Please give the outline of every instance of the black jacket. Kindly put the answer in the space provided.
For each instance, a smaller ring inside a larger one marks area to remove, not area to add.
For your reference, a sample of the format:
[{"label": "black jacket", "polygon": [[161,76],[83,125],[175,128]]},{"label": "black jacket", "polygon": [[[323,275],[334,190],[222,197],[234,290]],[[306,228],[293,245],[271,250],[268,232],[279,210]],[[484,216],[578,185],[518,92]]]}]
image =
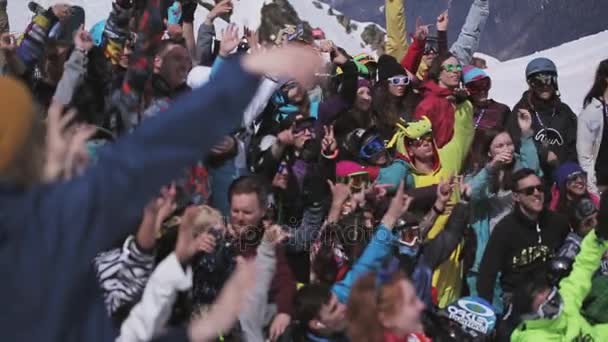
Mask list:
[{"label": "black jacket", "polygon": [[568,221],[563,215],[546,210],[542,212],[538,220],[539,234],[537,230],[537,223],[531,220],[516,207],[513,212],[505,217],[497,224],[489,239],[480,267],[477,288],[480,296],[491,302],[493,298],[494,287],[497,274],[501,272],[501,285],[504,292],[512,292],[515,288],[523,283],[527,277],[535,272],[543,270],[547,262],[563,243],[569,231]]},{"label": "black jacket", "polygon": [[528,109],[532,115],[532,126],[534,133],[534,140],[538,151],[542,169],[547,177],[551,177],[553,168],[547,163],[547,156],[549,151],[554,152],[557,156],[560,164],[569,161],[577,161],[576,141],[577,133],[577,117],[568,105],[562,102],[557,98],[551,103],[545,103],[533,97],[529,91],[525,91],[520,100],[515,106],[510,116],[507,121],[507,129],[511,134],[514,141],[521,141],[521,131],[518,124],[518,113],[519,109]]}]

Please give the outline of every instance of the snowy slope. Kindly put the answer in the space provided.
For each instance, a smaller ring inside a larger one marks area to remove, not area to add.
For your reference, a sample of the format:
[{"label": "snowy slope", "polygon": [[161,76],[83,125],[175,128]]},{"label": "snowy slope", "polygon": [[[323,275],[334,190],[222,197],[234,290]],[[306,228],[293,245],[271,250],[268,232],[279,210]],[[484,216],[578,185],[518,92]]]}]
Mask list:
[{"label": "snowy slope", "polygon": [[[550,57],[558,65],[560,89],[563,101],[570,105],[575,112],[579,112],[582,105],[582,100],[592,83],[596,67],[601,60],[608,58],[608,30],[557,47],[528,56],[503,62],[488,56],[481,56],[487,59],[489,73],[493,79],[492,97],[511,106],[518,101],[526,87],[524,72],[526,64],[532,59],[538,56]],[[368,23],[351,22],[358,27],[349,34],[334,16],[328,15],[328,5],[321,3],[322,9],[317,8],[311,0],[289,0],[301,19],[308,21],[312,27],[320,27],[325,31],[327,38],[333,40],[350,52],[371,51],[369,46],[362,48],[361,32]],[[235,7],[233,17],[233,22],[251,27],[260,26],[260,9],[267,0],[234,0]],[[84,7],[87,13],[86,26],[89,27],[98,21],[106,18],[111,8],[111,0],[68,0],[68,2]],[[8,3],[12,31],[22,31],[30,20],[31,14],[27,9],[25,0],[12,0]],[[196,17],[196,28],[206,15],[206,9],[199,7]],[[225,24],[220,20],[216,20],[216,27],[219,33]],[[47,6],[55,0],[38,0],[42,5]]]},{"label": "snowy slope", "polygon": [[[340,25],[336,17],[328,14],[329,5],[319,3],[322,9],[314,7],[312,0],[289,0],[301,19],[309,22],[312,27],[321,27],[328,38],[338,43],[350,53],[355,54],[362,51],[371,52],[370,46],[362,47],[363,43],[361,37],[364,28],[373,23],[362,23],[351,21],[357,28],[348,34],[344,27]],[[258,27],[260,23],[260,11],[266,0],[234,0],[233,22],[250,27]],[[111,9],[111,0],[68,0],[64,2],[84,7],[86,14],[86,27],[90,27],[100,20],[106,19]],[[31,14],[27,8],[27,0],[11,0],[8,8],[12,31],[23,31],[29,22]],[[195,31],[205,18],[207,11],[199,5],[195,18]],[[57,2],[56,0],[38,0],[39,3],[45,7]],[[222,20],[216,20],[216,29],[220,32],[226,25]],[[335,15],[340,13],[334,10]]]},{"label": "snowy slope", "polygon": [[558,70],[558,79],[562,100],[569,105],[577,114],[581,110],[583,98],[591,87],[596,69],[600,61],[608,58],[608,30],[572,42],[524,57],[500,63],[496,60],[488,61],[489,73],[493,80],[492,96],[497,100],[512,106],[520,99],[527,86],[525,80],[525,68],[528,62],[537,57],[546,57],[551,59],[556,63]]}]

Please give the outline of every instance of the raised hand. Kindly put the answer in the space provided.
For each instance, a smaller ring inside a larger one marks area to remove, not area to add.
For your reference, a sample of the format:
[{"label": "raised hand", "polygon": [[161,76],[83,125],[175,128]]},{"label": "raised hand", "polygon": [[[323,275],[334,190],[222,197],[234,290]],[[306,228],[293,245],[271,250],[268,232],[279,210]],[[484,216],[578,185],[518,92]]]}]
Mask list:
[{"label": "raised hand", "polygon": [[16,49],[16,40],[14,36],[7,32],[5,32],[0,35],[0,50],[4,51],[8,53],[13,53]]},{"label": "raised hand", "polygon": [[517,116],[518,124],[522,133],[522,134],[526,135],[528,134],[532,134],[532,117],[530,112],[526,109],[523,109],[523,108],[518,110]]},{"label": "raised hand", "polygon": [[70,135],[67,152],[64,159],[63,172],[63,178],[66,180],[70,179],[75,176],[82,174],[88,165],[89,159],[88,149],[86,143],[94,136],[97,131],[96,126],[86,125],[80,125],[74,129]]},{"label": "raised hand", "polygon": [[72,6],[68,4],[62,3],[58,4],[56,4],[51,7],[51,9],[54,15],[61,21],[65,20],[66,19],[70,16],[72,12],[71,8]]},{"label": "raised hand", "polygon": [[233,7],[232,0],[224,0],[215,5],[215,7],[207,14],[207,19],[211,22],[216,18],[223,15],[230,13],[233,9]]},{"label": "raised hand", "polygon": [[272,75],[288,79],[293,79],[307,90],[315,84],[316,80],[315,74],[321,70],[323,65],[323,61],[317,52],[311,47],[290,44],[280,48],[265,50],[245,56],[242,63],[245,70],[258,75]]},{"label": "raised hand", "polygon": [[404,185],[403,180],[399,186],[395,195],[391,201],[389,207],[382,220],[382,224],[386,226],[388,229],[392,229],[397,221],[402,215],[406,213],[413,199],[413,198],[404,193]]},{"label": "raised hand", "polygon": [[336,140],[334,136],[334,132],[333,125],[329,125],[331,126],[324,126],[324,136],[322,140],[322,151],[327,154],[331,154],[335,152],[337,148],[337,144]]},{"label": "raised hand", "polygon": [[446,10],[440,14],[437,19],[436,25],[437,31],[447,31],[449,22],[449,14],[448,10]]},{"label": "raised hand", "polygon": [[327,180],[330,190],[332,194],[332,203],[337,204],[335,205],[342,206],[351,196],[350,184],[337,183],[335,185],[331,180]]},{"label": "raised hand", "polygon": [[88,32],[84,29],[84,25],[81,25],[77,31],[74,36],[74,46],[78,49],[85,51],[83,52],[88,52],[94,45],[92,37],[89,32]]},{"label": "raised hand", "polygon": [[69,125],[76,115],[76,110],[71,110],[64,114],[63,113],[65,107],[57,102],[53,101],[48,111],[47,121],[46,144],[46,160],[44,170],[44,180],[48,182],[54,181],[60,178],[64,171],[65,159],[69,149],[72,133],[68,128]]},{"label": "raised hand", "polygon": [[179,227],[178,236],[175,249],[175,253],[178,259],[182,263],[186,263],[199,251],[211,252],[215,247],[215,239],[213,235],[207,232],[203,232],[196,237],[194,231],[196,225],[195,221],[200,212],[200,207],[192,206],[186,209]]},{"label": "raised hand", "polygon": [[421,17],[417,17],[416,22],[416,26],[414,35],[415,39],[420,40],[426,40],[427,37],[429,33],[429,26],[423,24],[422,19]]},{"label": "raised hand", "polygon": [[291,236],[281,226],[274,224],[265,229],[263,237],[264,241],[265,241],[273,245],[277,245],[281,243]]},{"label": "raised hand", "polygon": [[227,57],[231,52],[235,50],[240,42],[239,34],[237,25],[231,24],[222,32],[222,38],[220,43],[220,47],[219,54],[223,57]]}]

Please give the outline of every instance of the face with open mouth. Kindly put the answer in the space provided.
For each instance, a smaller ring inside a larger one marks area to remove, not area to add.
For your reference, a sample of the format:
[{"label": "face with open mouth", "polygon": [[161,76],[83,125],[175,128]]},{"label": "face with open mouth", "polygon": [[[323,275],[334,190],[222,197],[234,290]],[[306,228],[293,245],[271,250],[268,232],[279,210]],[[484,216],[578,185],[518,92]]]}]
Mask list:
[{"label": "face with open mouth", "polygon": [[566,190],[570,196],[578,197],[583,196],[586,192],[587,184],[586,180],[586,176],[582,173],[578,173],[568,176],[566,186]]},{"label": "face with open mouth", "polygon": [[543,210],[544,202],[544,188],[541,180],[537,175],[532,174],[518,181],[516,186],[514,199],[520,205],[521,209],[532,214],[538,214]]}]

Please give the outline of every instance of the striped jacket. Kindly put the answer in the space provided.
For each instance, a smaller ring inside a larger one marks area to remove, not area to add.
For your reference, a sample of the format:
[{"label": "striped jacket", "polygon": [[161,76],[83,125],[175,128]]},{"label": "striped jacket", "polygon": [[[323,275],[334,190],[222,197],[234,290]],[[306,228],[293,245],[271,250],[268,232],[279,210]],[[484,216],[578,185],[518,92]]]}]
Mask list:
[{"label": "striped jacket", "polygon": [[129,310],[134,305],[139,301],[148,280],[155,266],[155,256],[141,251],[137,246],[134,236],[129,236],[124,243],[123,247],[100,253],[94,260],[94,264],[97,278],[103,292],[105,304],[109,314],[114,317],[121,311],[125,309]]}]

